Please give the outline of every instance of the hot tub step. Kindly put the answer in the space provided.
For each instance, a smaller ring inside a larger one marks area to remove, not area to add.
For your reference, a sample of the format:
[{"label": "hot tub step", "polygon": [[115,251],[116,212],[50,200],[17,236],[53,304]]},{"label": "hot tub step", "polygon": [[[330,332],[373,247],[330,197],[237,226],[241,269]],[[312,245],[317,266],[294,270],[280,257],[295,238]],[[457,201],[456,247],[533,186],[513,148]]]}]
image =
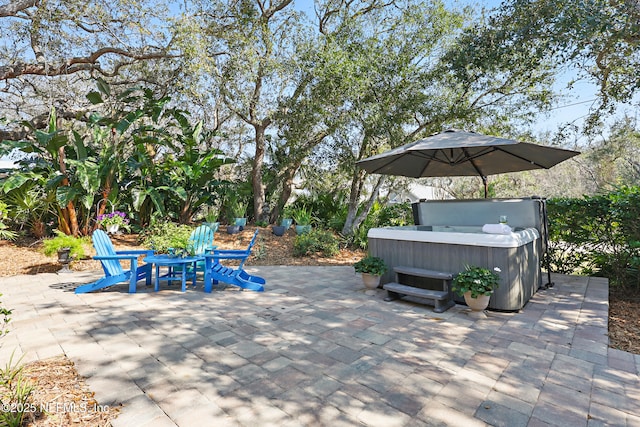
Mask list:
[{"label": "hot tub step", "polygon": [[394,282],[391,282],[383,285],[383,289],[388,291],[392,291],[403,295],[407,295],[425,298],[429,299],[440,300],[448,299],[448,295],[447,292],[419,288],[406,285]]},{"label": "hot tub step", "polygon": [[394,270],[396,274],[404,274],[412,276],[429,278],[447,280],[453,280],[453,274],[447,272],[437,271],[405,266],[395,266]]},{"label": "hot tub step", "polygon": [[404,296],[411,296],[433,300],[434,300],[435,304],[434,312],[440,313],[455,305],[448,291],[440,291],[418,288],[394,282],[383,284],[383,289],[387,290],[388,294],[384,301],[392,301],[400,298]]},{"label": "hot tub step", "polygon": [[[451,284],[453,277],[453,273],[425,269],[406,266],[395,266],[394,270],[396,278],[396,282],[388,283],[382,287],[389,293],[385,301],[391,301],[407,295],[433,300],[435,304],[434,312],[440,313],[445,311],[455,305],[451,289]],[[403,281],[407,280],[406,276],[420,277],[424,278],[442,280],[442,290],[433,290],[412,286],[402,283]]]}]

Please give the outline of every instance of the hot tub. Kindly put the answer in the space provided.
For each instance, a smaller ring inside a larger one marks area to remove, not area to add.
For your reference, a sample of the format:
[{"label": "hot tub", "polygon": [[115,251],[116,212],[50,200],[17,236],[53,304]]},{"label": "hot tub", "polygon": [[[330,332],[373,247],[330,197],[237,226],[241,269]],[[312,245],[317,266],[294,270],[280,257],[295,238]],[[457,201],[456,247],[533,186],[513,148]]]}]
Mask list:
[{"label": "hot tub", "polygon": [[434,226],[414,225],[410,226],[377,228],[370,230],[368,236],[370,238],[428,242],[450,244],[459,244],[471,246],[478,246],[512,248],[522,246],[539,238],[541,234],[534,228],[528,228],[526,229],[518,228],[509,234],[491,234],[483,233],[482,226]]},{"label": "hot tub", "polygon": [[[394,281],[395,277],[392,267],[400,265],[454,273],[462,271],[466,265],[475,265],[492,269],[497,266],[501,271],[499,286],[491,297],[489,308],[494,310],[515,311],[521,309],[535,293],[541,284],[542,278],[540,263],[542,244],[540,233],[535,227],[519,227],[509,234],[483,234],[481,225],[413,225],[415,226],[373,228],[368,231],[369,251],[372,255],[382,257],[390,268],[381,280],[382,284]],[[425,279],[416,279],[416,283],[410,283],[413,286],[435,289],[435,284]],[[463,298],[456,298],[456,302],[463,302]]]}]

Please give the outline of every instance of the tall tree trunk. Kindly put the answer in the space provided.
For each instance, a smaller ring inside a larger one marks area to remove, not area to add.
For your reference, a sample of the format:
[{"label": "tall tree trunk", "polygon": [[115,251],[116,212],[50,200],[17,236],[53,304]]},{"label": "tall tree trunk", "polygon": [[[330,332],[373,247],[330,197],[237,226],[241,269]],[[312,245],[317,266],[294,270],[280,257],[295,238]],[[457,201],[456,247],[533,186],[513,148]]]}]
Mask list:
[{"label": "tall tree trunk", "polygon": [[[66,224],[66,228],[61,231],[74,236],[78,236],[79,232],[79,228],[77,214],[73,202],[70,200],[66,207],[61,209]],[[58,150],[58,159],[60,172],[64,177],[61,183],[62,186],[69,186],[70,183],[67,177],[66,165],[65,160],[64,147],[60,147]]]},{"label": "tall tree trunk", "polygon": [[374,203],[378,198],[380,189],[385,181],[386,177],[384,176],[380,176],[370,196],[360,214],[356,216],[355,220],[353,221],[352,228],[354,231],[358,229],[363,222],[364,222],[372,208]]},{"label": "tall tree trunk", "polygon": [[264,162],[265,150],[265,131],[266,127],[263,123],[259,125],[254,125],[255,133],[255,143],[256,145],[251,178],[253,193],[254,217],[255,220],[262,220],[263,212],[265,205],[266,198],[262,178],[262,174]]},{"label": "tall tree trunk", "polygon": [[281,215],[282,210],[288,201],[292,193],[294,182],[294,178],[296,173],[300,166],[301,162],[296,162],[296,164],[289,167],[285,170],[283,175],[280,195],[278,201],[276,205],[271,213],[270,222],[276,222]]},{"label": "tall tree trunk", "polygon": [[273,184],[272,191],[275,191],[280,186],[280,194],[276,205],[270,215],[270,222],[276,222],[282,211],[292,194],[295,176],[305,159],[307,159],[312,150],[322,142],[328,135],[328,130],[323,130],[314,134],[302,145],[295,149],[290,149],[290,155],[286,156],[288,161],[280,167],[280,173],[275,180],[280,181]]},{"label": "tall tree trunk", "polygon": [[183,204],[180,211],[179,216],[179,223],[182,224],[187,224],[191,223],[191,221],[193,213],[191,207],[191,200],[192,199],[188,198],[187,199]]},{"label": "tall tree trunk", "polygon": [[348,210],[344,226],[343,225],[342,234],[348,236],[353,235],[355,230],[354,225],[356,217],[363,186],[366,173],[363,169],[356,168],[353,175],[349,197]]}]

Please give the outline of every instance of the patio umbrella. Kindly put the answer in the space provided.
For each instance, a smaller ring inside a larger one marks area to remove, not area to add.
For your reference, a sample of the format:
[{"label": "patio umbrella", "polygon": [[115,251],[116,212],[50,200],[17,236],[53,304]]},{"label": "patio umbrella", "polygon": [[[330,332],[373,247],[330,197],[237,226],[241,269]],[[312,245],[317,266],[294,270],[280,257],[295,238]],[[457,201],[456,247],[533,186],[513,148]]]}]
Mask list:
[{"label": "patio umbrella", "polygon": [[416,177],[479,176],[483,179],[486,198],[488,190],[486,177],[489,175],[537,169],[546,169],[581,153],[574,151],[544,146],[470,132],[448,130],[359,161],[358,165],[370,173]]}]

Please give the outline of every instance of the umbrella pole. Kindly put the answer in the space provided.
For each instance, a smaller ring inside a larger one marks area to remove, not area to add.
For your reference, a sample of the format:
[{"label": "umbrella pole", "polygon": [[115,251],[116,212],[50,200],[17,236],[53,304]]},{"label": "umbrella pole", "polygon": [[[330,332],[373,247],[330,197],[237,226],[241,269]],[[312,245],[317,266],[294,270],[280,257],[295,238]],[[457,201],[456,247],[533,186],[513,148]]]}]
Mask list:
[{"label": "umbrella pole", "polygon": [[481,176],[484,186],[484,197],[485,199],[488,198],[488,181],[486,176]]}]

